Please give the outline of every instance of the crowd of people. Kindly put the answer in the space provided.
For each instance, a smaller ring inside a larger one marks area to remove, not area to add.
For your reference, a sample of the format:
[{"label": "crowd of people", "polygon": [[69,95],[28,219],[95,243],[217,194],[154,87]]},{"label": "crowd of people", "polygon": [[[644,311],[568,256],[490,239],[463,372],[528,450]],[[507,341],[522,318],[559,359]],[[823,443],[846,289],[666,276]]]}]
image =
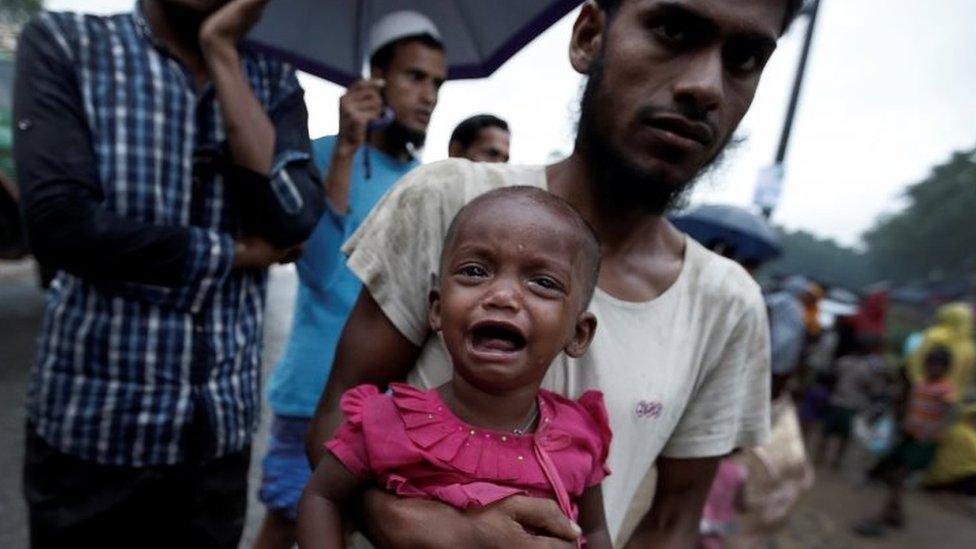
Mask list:
[{"label": "crowd of people", "polygon": [[[785,398],[809,357],[810,342],[827,340],[809,314],[817,302],[809,287],[789,286],[765,298],[746,268],[679,233],[664,217],[723,150],[751,103],[765,64],[802,5],[798,0],[736,2],[596,0],[582,4],[568,47],[571,66],[586,77],[574,152],[548,167],[508,165],[511,132],[505,120],[483,113],[461,122],[451,136],[447,160],[422,166],[419,158],[450,58],[439,29],[420,12],[394,11],[375,22],[369,34],[367,77],[349,86],[339,102],[338,134],[310,140],[304,94],[290,65],[241,45],[267,0],[141,0],[130,13],[104,17],[45,12],[25,26],[19,41],[15,101],[17,177],[30,250],[53,273],[29,387],[24,482],[32,545],[237,547],[243,529],[253,433],[264,396],[274,416],[258,494],[266,510],[256,547],[339,546],[345,543],[435,547],[526,546],[656,547],[722,543],[743,485],[758,480],[749,463],[768,463],[771,444],[792,484],[757,503],[764,525],[783,519],[784,502],[810,484],[795,414]],[[914,381],[904,439],[879,466],[894,487],[884,524],[897,512],[897,490],[919,453],[956,472],[973,422],[964,418],[950,428],[959,443],[932,456],[931,442],[952,417],[942,409],[962,391],[973,358],[953,346],[957,338],[925,333],[907,370]],[[861,378],[875,378],[879,341],[863,330],[876,320],[868,313],[853,320],[855,349],[828,363],[838,383],[826,406],[841,436],[860,407]],[[262,394],[260,356],[269,266],[295,262],[299,280],[289,341]],[[973,485],[944,474],[939,484]],[[823,408],[812,401],[809,427]]]},{"label": "crowd of people", "polygon": [[[878,513],[850,524],[854,534],[870,537],[884,537],[890,530],[904,528],[907,521],[902,500],[906,483],[960,495],[967,506],[976,506],[976,350],[973,331],[973,306],[965,302],[950,303],[937,308],[934,325],[909,335],[896,353],[886,325],[890,299],[888,290],[871,291],[861,299],[854,314],[821,315],[821,303],[826,296],[825,288],[799,274],[765,282],[764,295],[770,323],[773,439],[764,446],[738,449],[721,462],[702,514],[702,544],[709,547],[751,547],[781,530],[803,493],[813,485],[815,465],[840,470],[853,440],[857,445],[855,472],[859,482],[877,482],[887,487],[887,495]],[[737,260],[734,243],[716,239],[709,244],[717,252]]]},{"label": "crowd of people", "polygon": [[[852,524],[855,533],[865,536],[884,536],[889,530],[903,528],[907,520],[902,502],[904,486],[910,481],[930,489],[954,492],[966,498],[976,498],[976,431],[972,417],[976,407],[976,356],[973,332],[973,307],[964,302],[941,305],[930,328],[910,334],[899,349],[893,346],[886,323],[890,297],[885,289],[868,294],[861,301],[855,314],[837,317],[829,326],[821,326],[815,314],[825,291],[816,284],[801,277],[791,277],[782,285],[792,300],[794,344],[783,347],[790,354],[784,371],[789,372],[788,388],[800,404],[798,418],[814,463],[840,470],[850,452],[849,444],[856,441],[859,451],[855,470],[866,481],[877,481],[887,486],[888,494],[878,513]],[[773,355],[775,385],[777,348],[774,342]],[[771,320],[776,317],[771,305]]]}]

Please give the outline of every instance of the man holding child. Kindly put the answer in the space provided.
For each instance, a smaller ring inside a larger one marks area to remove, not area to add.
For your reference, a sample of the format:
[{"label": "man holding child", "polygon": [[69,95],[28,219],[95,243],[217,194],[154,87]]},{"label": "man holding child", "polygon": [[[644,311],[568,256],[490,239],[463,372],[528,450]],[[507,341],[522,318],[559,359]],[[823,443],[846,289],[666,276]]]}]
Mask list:
[{"label": "man holding child", "polygon": [[[735,448],[763,442],[769,429],[769,344],[765,310],[758,287],[741,267],[707,251],[671,226],[662,215],[686,192],[695,176],[719,155],[752,102],[763,68],[779,37],[799,10],[799,2],[761,0],[721,1],[601,0],[584,4],[571,37],[570,60],[575,70],[588,75],[575,151],[564,161],[545,167],[475,164],[448,160],[415,170],[400,182],[345,245],[349,267],[365,284],[340,339],[331,375],[308,441],[310,457],[316,463],[341,420],[340,395],[361,383],[385,384],[406,377],[415,387],[437,387],[450,377],[450,362],[440,339],[432,336],[427,321],[428,297],[436,276],[443,237],[456,212],[475,197],[496,188],[525,184],[545,189],[572,204],[595,230],[602,244],[602,266],[590,310],[601,325],[587,354],[578,358],[558,357],[542,386],[573,398],[594,387],[604,392],[614,435],[608,463],[613,473],[603,484],[608,529],[617,546],[691,546],[697,541],[700,512],[720,458]],[[514,496],[476,513],[464,513],[436,502],[399,499],[374,489],[364,495],[369,535],[386,545],[525,546],[575,539],[580,533],[552,501]],[[656,464],[659,474],[653,502],[637,490]]]}]

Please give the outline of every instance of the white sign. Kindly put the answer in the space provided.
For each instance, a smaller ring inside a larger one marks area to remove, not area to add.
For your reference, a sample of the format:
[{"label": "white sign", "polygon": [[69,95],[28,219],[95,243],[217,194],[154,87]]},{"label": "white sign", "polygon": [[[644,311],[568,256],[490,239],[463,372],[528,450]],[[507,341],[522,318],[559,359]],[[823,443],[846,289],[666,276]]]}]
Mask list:
[{"label": "white sign", "polygon": [[770,211],[775,209],[780,199],[784,174],[784,169],[782,164],[776,164],[761,169],[759,173],[753,199],[753,203],[765,210]]}]

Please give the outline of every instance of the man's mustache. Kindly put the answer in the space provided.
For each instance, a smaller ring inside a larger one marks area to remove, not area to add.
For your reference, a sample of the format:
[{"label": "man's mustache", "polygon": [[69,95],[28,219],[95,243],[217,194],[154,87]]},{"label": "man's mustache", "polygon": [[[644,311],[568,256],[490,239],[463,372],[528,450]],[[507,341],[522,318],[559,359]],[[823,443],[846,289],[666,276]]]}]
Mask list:
[{"label": "man's mustache", "polygon": [[638,110],[638,119],[644,124],[666,130],[696,141],[707,147],[714,143],[718,137],[718,131],[715,122],[708,119],[708,115],[697,110],[691,110],[680,106],[676,109],[661,107],[653,105],[645,105]]}]

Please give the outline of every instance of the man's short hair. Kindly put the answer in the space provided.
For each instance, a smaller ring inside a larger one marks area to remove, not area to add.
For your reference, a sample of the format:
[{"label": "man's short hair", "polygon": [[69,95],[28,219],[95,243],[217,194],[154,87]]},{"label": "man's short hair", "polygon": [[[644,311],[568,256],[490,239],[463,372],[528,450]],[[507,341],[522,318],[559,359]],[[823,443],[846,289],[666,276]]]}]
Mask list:
[{"label": "man's short hair", "polygon": [[[787,5],[784,20],[781,29],[781,34],[786,32],[792,22],[799,14],[803,7],[805,0],[785,0]],[[624,0],[594,0],[598,7],[612,18]]]},{"label": "man's short hair", "polygon": [[467,149],[476,141],[481,130],[491,127],[496,127],[506,132],[510,131],[507,122],[491,114],[478,114],[470,117],[464,120],[456,126],[450,137],[449,143],[458,142],[463,148]]},{"label": "man's short hair", "polygon": [[436,38],[428,34],[420,34],[418,35],[406,36],[391,42],[378,49],[370,58],[370,66],[384,70],[388,69],[394,57],[396,50],[400,45],[412,42],[416,42],[434,50],[444,51],[444,45]]}]

